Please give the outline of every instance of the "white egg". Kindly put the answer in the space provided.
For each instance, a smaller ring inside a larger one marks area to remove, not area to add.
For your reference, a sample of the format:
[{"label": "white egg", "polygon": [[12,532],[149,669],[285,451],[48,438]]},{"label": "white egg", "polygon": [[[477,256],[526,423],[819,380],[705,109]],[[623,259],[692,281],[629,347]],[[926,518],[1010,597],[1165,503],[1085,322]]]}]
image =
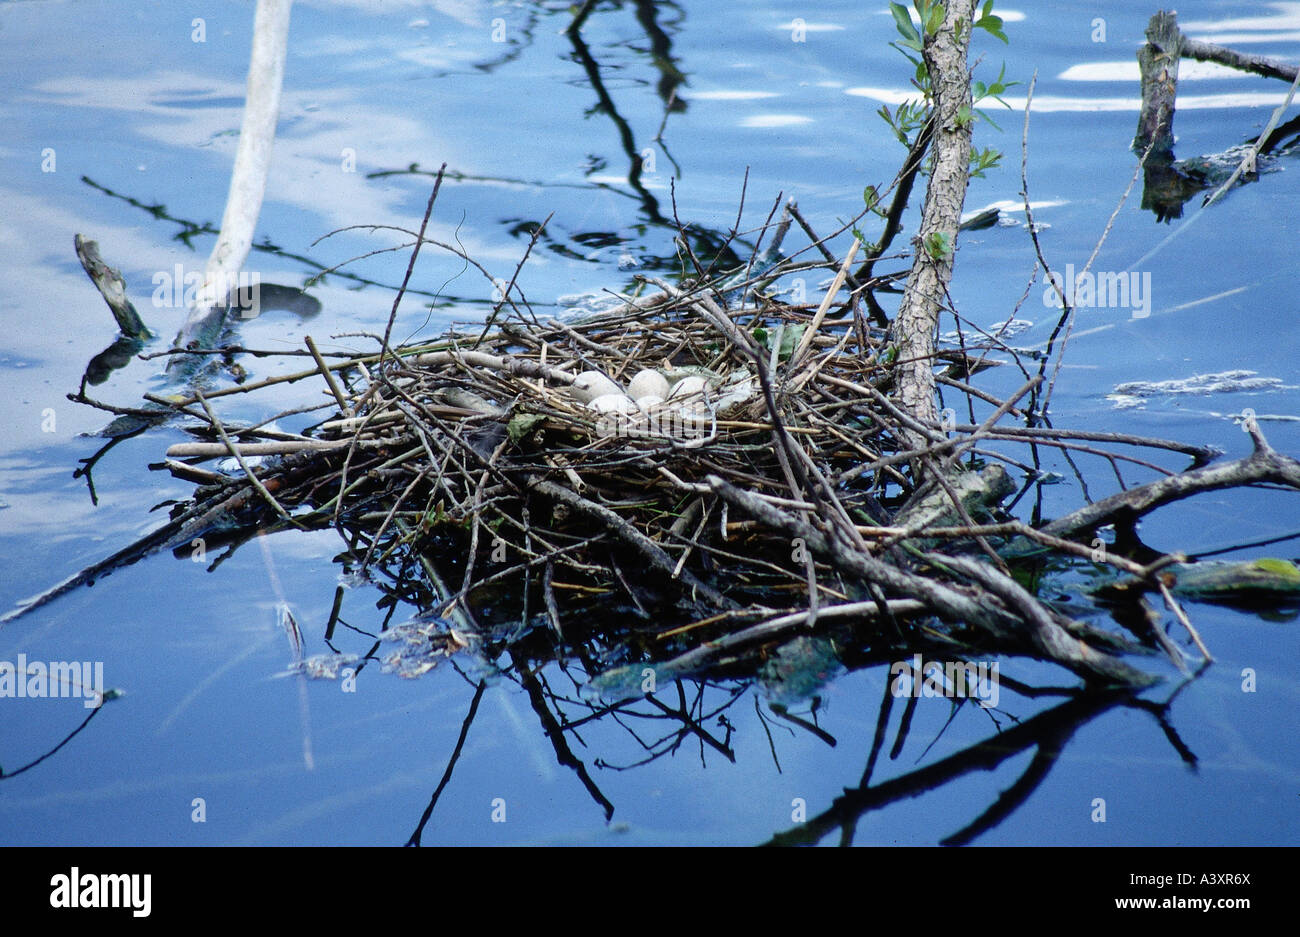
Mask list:
[{"label": "white egg", "polygon": [[629,414],[638,412],[637,404],[628,396],[620,392],[598,396],[588,402],[587,407],[599,413],[622,413]]},{"label": "white egg", "polygon": [[653,394],[644,395],[636,397],[636,403],[639,408],[645,412],[649,412],[654,408],[664,403],[664,397]]},{"label": "white egg", "polygon": [[755,383],[751,377],[727,386],[719,396],[716,402],[716,408],[719,416],[734,414],[746,403],[755,397],[756,391]]},{"label": "white egg", "polygon": [[637,400],[646,396],[655,396],[661,399],[668,397],[670,389],[669,381],[659,371],[651,369],[644,369],[637,372],[628,384],[628,394]]},{"label": "white egg", "polygon": [[580,403],[588,403],[600,397],[610,395],[622,395],[622,389],[613,381],[601,372],[593,371],[586,371],[578,374],[569,390],[571,395]]},{"label": "white egg", "polygon": [[682,379],[674,386],[668,396],[668,401],[695,398],[702,399],[708,381],[702,377],[693,375]]}]

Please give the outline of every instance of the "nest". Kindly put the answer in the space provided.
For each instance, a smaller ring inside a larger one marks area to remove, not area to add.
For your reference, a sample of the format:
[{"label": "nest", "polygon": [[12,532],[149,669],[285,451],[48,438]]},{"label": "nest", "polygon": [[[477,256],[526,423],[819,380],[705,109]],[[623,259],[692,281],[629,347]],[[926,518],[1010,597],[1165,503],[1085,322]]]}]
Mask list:
[{"label": "nest", "polygon": [[[258,476],[284,515],[306,505],[368,535],[362,567],[394,546],[380,547],[395,530],[402,544],[417,543],[437,566],[460,566],[463,583],[454,598],[471,601],[521,574],[538,573],[543,606],[556,632],[578,636],[585,602],[556,601],[556,594],[629,608],[647,617],[665,601],[691,613],[771,606],[782,594],[807,592],[808,568],[789,534],[735,509],[721,492],[742,491],[745,498],[784,511],[816,512],[819,505],[791,495],[794,479],[853,477],[840,486],[843,504],[867,526],[887,520],[871,490],[896,469],[885,456],[897,449],[890,404],[873,384],[884,374],[879,346],[861,322],[823,321],[824,332],[810,333],[808,308],[771,304],[739,325],[707,291],[663,287],[664,291],[580,321],[505,325],[480,339],[459,333],[422,350],[403,349],[377,366],[359,365],[357,387],[340,392],[340,413],[316,427],[312,446],[265,444],[240,447],[247,454],[297,451]],[[845,592],[826,586],[826,601],[847,599]]]},{"label": "nest", "polygon": [[[235,454],[243,472],[227,477],[172,460],[172,470],[202,483],[195,500],[173,519],[171,544],[215,530],[335,526],[350,544],[344,561],[351,573],[384,578],[392,606],[407,602],[421,613],[409,642],[446,652],[472,640],[519,642],[531,634],[598,658],[587,669],[607,672],[603,688],[632,693],[639,664],[653,660],[661,675],[696,673],[743,659],[756,666],[784,643],[817,627],[852,628],[854,644],[896,653],[941,624],[949,653],[1026,653],[1056,661],[1090,680],[1130,684],[1150,682],[1115,653],[1134,646],[1047,606],[1015,582],[994,550],[1046,544],[1087,556],[1087,548],[1031,529],[1001,513],[999,504],[1014,488],[1007,472],[976,444],[987,437],[1069,447],[1053,431],[993,427],[1021,396],[1000,402],[960,381],[987,363],[968,348],[954,353],[942,381],[999,408],[982,426],[923,425],[889,400],[892,350],[848,303],[846,319],[827,319],[828,307],[734,303],[717,284],[649,281],[658,291],[581,320],[521,320],[448,334],[436,342],[328,365],[309,341],[319,368],[276,380],[324,376],[338,411],[303,435],[236,445],[203,396],[197,396],[222,442],[172,447],[168,456]],[[275,457],[254,469],[249,456]]]},{"label": "nest", "polygon": [[[817,505],[792,497],[791,472],[847,473],[881,457],[881,445],[894,446],[880,418],[880,393],[868,383],[878,364],[874,343],[854,341],[854,330],[804,343],[808,311],[774,306],[742,327],[734,323],[705,292],[658,296],[582,322],[507,327],[489,340],[453,342],[445,349],[400,358],[356,398],[356,409],[367,414],[322,425],[323,437],[379,444],[353,474],[371,473],[375,482],[352,489],[338,508],[344,516],[416,508],[421,532],[457,531],[467,562],[460,596],[473,596],[477,584],[515,571],[541,572],[542,602],[557,633],[581,635],[571,623],[586,603],[555,601],[557,591],[630,609],[647,617],[666,600],[694,614],[771,604],[776,595],[807,590],[807,569],[793,554],[790,535],[733,509],[720,491],[729,486],[780,510],[814,511]],[[875,478],[860,474],[846,494],[865,497]],[[778,431],[795,440],[796,465],[773,439]]]}]

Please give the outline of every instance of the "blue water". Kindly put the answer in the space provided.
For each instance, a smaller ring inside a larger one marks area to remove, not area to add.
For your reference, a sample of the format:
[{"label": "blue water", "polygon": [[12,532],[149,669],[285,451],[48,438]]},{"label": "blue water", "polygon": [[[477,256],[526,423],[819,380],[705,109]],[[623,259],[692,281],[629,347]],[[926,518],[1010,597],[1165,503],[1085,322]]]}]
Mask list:
[{"label": "blue water", "polygon": [[[819,234],[858,214],[865,184],[887,185],[904,153],[873,112],[906,92],[910,69],[894,49],[887,6],[831,0],[802,15],[770,3],[601,3],[581,32],[615,114],[600,105],[580,48],[563,35],[568,4],[319,2],[296,3],[279,132],[259,233],[282,253],[256,252],[247,265],[267,282],[301,285],[321,267],[347,264],[312,289],[324,309],[311,321],[270,313],[244,327],[247,346],[301,348],[305,332],[326,348],[368,348],[337,333],[382,330],[409,256],[405,250],[352,258],[404,243],[394,232],[355,230],[312,242],[348,224],[417,227],[438,165],[449,164],[429,233],[460,245],[496,278],[509,280],[536,224],[555,213],[518,282],[538,312],[557,312],[560,298],[630,286],[629,263],[651,273],[673,254],[673,217],[725,233],[745,192],[744,230],[759,226],[779,196],[793,197]],[[102,661],[106,685],[125,691],[51,757],[0,784],[0,843],[406,843],[446,769],[480,679],[487,685],[452,776],[422,834],[423,843],[759,843],[821,812],[862,776],[888,674],[882,665],[848,673],[829,688],[816,719],[837,745],[774,718],[754,688],[703,726],[731,746],[734,762],[692,737],[635,770],[667,726],[638,719],[593,721],[565,738],[614,812],[612,822],[573,768],[560,762],[523,689],[467,654],[412,682],[368,668],[354,686],[282,676],[294,654],[276,614],[282,596],[303,628],[304,654],[321,654],[344,545],[328,532],[277,535],[239,549],[212,570],[183,553],[148,558],[0,629],[0,661]],[[0,308],[6,339],[0,354],[0,607],[6,608],[124,546],[162,522],[154,505],[188,496],[192,486],[146,467],[186,434],[171,426],[124,441],[93,466],[94,495],[75,472],[109,415],[69,402],[87,360],[111,341],[115,328],[71,250],[74,232],[98,240],[155,332],[173,335],[184,310],[150,302],[156,275],[202,268],[212,234],[179,239],[182,223],[218,225],[237,136],[252,17],[250,3],[206,3],[201,44],[189,8],[137,2],[0,3],[3,142]],[[1214,208],[1162,226],[1139,208],[1140,182],[1119,213],[1093,269],[1150,273],[1149,316],[1118,308],[1081,309],[1051,402],[1056,424],[1170,437],[1245,455],[1250,440],[1230,418],[1249,406],[1277,450],[1300,454],[1295,160],[1284,158]],[[1217,663],[1174,696],[1167,722],[1200,763],[1190,771],[1150,713],[1120,706],[1085,719],[1036,790],[976,843],[1162,844],[1298,842],[1296,713],[1300,643],[1295,623],[1203,604],[1188,606]],[[1048,4],[1007,14],[1008,46],[978,34],[979,76],[991,81],[1005,60],[1011,112],[992,104],[975,144],[1004,151],[1003,165],[971,183],[966,208],[1018,202],[1025,88],[1037,71],[1028,141],[1028,189],[1052,266],[1082,268],[1133,174],[1137,84],[1133,56],[1150,10],[1121,3]],[[1211,551],[1300,531],[1300,493],[1253,489],[1204,495],[1146,519],[1141,534],[1155,548]],[[936,843],[972,822],[1029,767],[1030,750],[859,817],[855,843]],[[1286,92],[1282,83],[1184,68],[1177,155],[1215,153],[1258,133]],[[985,328],[1011,316],[1035,263],[1023,224],[963,234],[952,293],[967,319]],[[484,317],[494,284],[448,253],[424,252],[394,333],[402,340]],[[1300,25],[1292,5],[1191,2],[1178,9],[1188,33],[1294,62]],[[990,715],[966,706],[946,729],[947,703],[921,699],[899,758],[888,758],[902,707],[896,703],[874,782],[938,762],[992,735]],[[0,700],[0,767],[10,774],[50,751],[87,716],[80,700]],[[1276,380],[1263,390],[1195,395],[1158,394],[1129,409],[1108,396],[1120,382],[1181,379],[1241,368]],[[334,646],[363,654],[383,624],[374,587],[348,584]],[[127,406],[161,384],[159,361],[133,363],[90,395]],[[309,381],[221,411],[234,420],[322,401]],[[1056,322],[1039,281],[1015,315],[1034,324],[1014,344],[1042,345]],[[1003,689],[997,721],[1006,729],[1053,705]],[[1066,464],[1063,484],[1043,489],[1047,517],[1077,507],[1083,497]],[[1025,661],[1002,661],[1004,676],[1062,685],[1069,676]],[[581,718],[580,692],[558,666],[539,675]],[[1108,465],[1081,456],[1094,499],[1115,489]],[[1009,367],[980,376],[991,393],[1012,392],[1024,377]],[[1178,674],[1154,659],[1142,664],[1170,679],[1146,699],[1169,700]],[[298,368],[299,361],[248,360],[256,377]],[[708,714],[731,698],[733,686],[712,685],[700,703]],[[1295,557],[1295,540],[1235,554]],[[674,70],[683,78],[664,121]]]}]

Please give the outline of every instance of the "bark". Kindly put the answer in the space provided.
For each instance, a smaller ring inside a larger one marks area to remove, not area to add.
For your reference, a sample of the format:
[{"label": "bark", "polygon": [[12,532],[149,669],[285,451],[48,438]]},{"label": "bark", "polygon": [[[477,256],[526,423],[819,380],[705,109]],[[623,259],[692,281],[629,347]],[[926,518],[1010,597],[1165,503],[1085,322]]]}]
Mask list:
[{"label": "bark", "polygon": [[[922,424],[938,424],[933,360],[936,326],[953,268],[953,260],[968,177],[971,148],[971,90],[967,54],[973,14],[973,0],[955,0],[949,4],[942,25],[934,35],[926,39],[924,55],[929,71],[934,104],[934,130],[931,173],[924,203],[919,238],[907,286],[893,329],[898,354],[897,379],[901,407]],[[932,256],[924,246],[933,235],[946,235],[951,250],[941,256]],[[908,444],[913,447],[925,446],[927,440],[909,432]],[[958,119],[964,111],[968,119]]]},{"label": "bark", "polygon": [[1162,11],[1152,16],[1146,31],[1147,41],[1137,52],[1141,77],[1142,103],[1137,130],[1132,147],[1142,154],[1151,146],[1151,158],[1158,162],[1172,159],[1173,143],[1172,125],[1177,87],[1179,58],[1182,52],[1183,39],[1176,21],[1176,13]]}]

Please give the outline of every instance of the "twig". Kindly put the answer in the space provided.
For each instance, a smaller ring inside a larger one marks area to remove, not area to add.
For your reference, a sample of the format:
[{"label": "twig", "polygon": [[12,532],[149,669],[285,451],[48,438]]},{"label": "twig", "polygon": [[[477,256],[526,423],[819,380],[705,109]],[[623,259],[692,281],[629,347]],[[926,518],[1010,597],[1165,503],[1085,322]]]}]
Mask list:
[{"label": "twig", "polygon": [[1165,582],[1157,579],[1160,591],[1168,608],[1174,613],[1191,637],[1205,660],[1212,663],[1214,659],[1195,628],[1186,614],[1169,589]]},{"label": "twig", "polygon": [[341,411],[345,417],[351,417],[354,411],[348,403],[333,376],[328,365],[321,355],[310,335],[305,335],[304,340],[328,387],[338,404]]},{"label": "twig", "polygon": [[405,293],[414,269],[415,263],[418,257],[430,216],[442,182],[447,164],[444,162],[439,169],[415,241],[402,282],[396,295],[386,325],[381,344],[381,363],[383,356],[391,353],[389,342],[401,300]]},{"label": "twig", "polygon": [[236,460],[250,483],[279,516],[295,526],[302,528],[302,524],[294,518],[283,508],[246,463],[244,456],[229,437],[221,423],[212,410],[201,390],[196,389],[195,394],[228,451]]}]

